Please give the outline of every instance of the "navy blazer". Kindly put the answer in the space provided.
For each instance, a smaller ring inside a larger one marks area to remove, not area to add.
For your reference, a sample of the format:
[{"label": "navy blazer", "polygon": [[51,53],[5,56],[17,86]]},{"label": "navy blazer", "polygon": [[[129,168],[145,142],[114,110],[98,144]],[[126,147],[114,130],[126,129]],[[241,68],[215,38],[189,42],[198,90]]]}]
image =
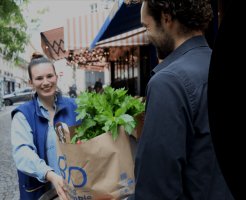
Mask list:
[{"label": "navy blazer", "polygon": [[146,109],[145,122],[135,158],[135,191],[127,200],[216,200],[232,200],[234,199],[230,192],[224,179],[217,161],[213,146],[208,119],[207,98],[208,74],[211,55],[212,51],[209,47],[204,36],[200,35],[189,39],[182,44],[150,72],[152,76],[146,88]]}]

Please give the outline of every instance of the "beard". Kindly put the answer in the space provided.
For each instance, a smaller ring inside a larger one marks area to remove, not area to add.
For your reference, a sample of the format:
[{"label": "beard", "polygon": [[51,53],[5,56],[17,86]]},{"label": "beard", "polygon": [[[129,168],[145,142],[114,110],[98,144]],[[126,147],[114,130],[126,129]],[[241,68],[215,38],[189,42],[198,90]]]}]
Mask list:
[{"label": "beard", "polygon": [[174,40],[172,36],[163,28],[165,27],[157,27],[158,35],[157,39],[151,38],[152,42],[152,43],[156,48],[156,52],[157,58],[162,60],[164,59],[170,54],[174,51]]}]

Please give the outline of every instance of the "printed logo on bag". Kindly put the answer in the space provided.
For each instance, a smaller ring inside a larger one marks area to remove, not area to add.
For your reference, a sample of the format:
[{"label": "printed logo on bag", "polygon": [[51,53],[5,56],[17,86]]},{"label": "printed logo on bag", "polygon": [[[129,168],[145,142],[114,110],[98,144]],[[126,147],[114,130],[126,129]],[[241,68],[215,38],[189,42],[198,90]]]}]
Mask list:
[{"label": "printed logo on bag", "polygon": [[[70,183],[71,178],[71,174],[72,170],[74,171],[78,171],[82,173],[83,177],[83,182],[79,185],[75,185],[72,180],[72,183],[75,188],[77,187],[81,187],[85,186],[85,185],[87,182],[87,177],[86,173],[82,168],[71,166],[70,168],[69,166],[68,173],[69,171],[68,176],[68,183]],[[64,156],[60,156],[58,161],[58,165],[61,172],[61,174],[64,180],[66,180],[66,174],[67,164],[66,164]],[[65,167],[62,169],[60,165],[61,164],[61,160],[64,160],[65,164]]]}]

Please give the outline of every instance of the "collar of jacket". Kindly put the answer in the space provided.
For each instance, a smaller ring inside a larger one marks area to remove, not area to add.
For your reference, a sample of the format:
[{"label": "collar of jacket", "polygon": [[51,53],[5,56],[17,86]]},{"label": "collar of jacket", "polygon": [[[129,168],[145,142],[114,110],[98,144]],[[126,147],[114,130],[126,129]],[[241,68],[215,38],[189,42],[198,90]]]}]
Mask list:
[{"label": "collar of jacket", "polygon": [[[57,99],[57,112],[58,112],[63,109],[67,107],[67,105],[65,101],[63,99],[61,95],[58,94],[56,95]],[[33,98],[35,109],[36,107],[36,112],[39,117],[45,118],[42,113],[37,101],[37,91],[34,96],[34,100]]]},{"label": "collar of jacket", "polygon": [[182,55],[183,55],[189,51],[195,48],[202,47],[209,47],[209,46],[204,36],[205,35],[197,35],[199,36],[195,36],[187,40],[183,43],[176,49],[170,54],[160,63],[152,70],[150,75],[151,77],[161,70],[166,67],[177,59]]}]

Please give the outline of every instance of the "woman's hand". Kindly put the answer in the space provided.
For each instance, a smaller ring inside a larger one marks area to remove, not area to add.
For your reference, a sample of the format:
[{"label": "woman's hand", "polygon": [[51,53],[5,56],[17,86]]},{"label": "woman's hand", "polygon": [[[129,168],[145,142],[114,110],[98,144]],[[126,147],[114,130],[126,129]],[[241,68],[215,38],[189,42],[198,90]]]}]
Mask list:
[{"label": "woman's hand", "polygon": [[46,179],[52,182],[56,190],[60,200],[68,200],[64,191],[66,191],[67,190],[63,181],[63,178],[52,171],[48,171],[46,175]]}]

